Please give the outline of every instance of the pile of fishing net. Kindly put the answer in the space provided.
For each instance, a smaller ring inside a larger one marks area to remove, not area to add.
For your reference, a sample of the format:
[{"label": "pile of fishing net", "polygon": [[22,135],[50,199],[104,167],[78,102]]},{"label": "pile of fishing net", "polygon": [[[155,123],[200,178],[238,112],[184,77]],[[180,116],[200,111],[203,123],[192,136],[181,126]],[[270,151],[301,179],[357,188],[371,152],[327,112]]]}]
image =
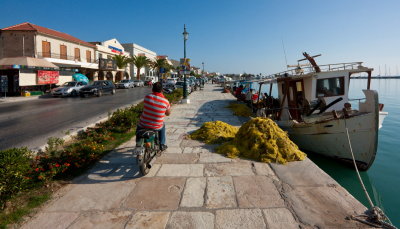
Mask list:
[{"label": "pile of fishing net", "polygon": [[284,164],[291,161],[300,161],[306,159],[306,154],[299,150],[296,144],[291,141],[288,136],[275,122],[268,118],[254,118],[241,126],[234,139],[221,145],[217,148],[217,152],[232,158],[239,157],[239,156],[256,160],[263,162],[272,162]]},{"label": "pile of fishing net", "polygon": [[190,133],[190,138],[193,139],[202,141],[208,144],[216,144],[226,142],[233,139],[238,131],[238,128],[221,121],[213,121],[211,122],[206,122],[201,126],[202,127],[191,134]]},{"label": "pile of fishing net", "polygon": [[241,116],[248,117],[252,115],[252,112],[250,108],[246,105],[242,103],[232,103],[226,107],[229,108],[234,112],[234,115],[239,116]]}]

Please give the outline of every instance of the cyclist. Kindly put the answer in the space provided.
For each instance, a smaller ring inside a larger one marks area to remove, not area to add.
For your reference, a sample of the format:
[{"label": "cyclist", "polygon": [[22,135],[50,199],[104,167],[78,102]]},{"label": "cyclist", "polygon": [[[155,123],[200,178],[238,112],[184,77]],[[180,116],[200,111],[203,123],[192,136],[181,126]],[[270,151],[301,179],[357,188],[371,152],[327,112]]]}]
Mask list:
[{"label": "cyclist", "polygon": [[168,100],[164,96],[162,93],[162,85],[159,81],[153,84],[152,93],[145,96],[144,101],[144,107],[137,128],[137,133],[141,129],[150,129],[159,131],[160,149],[163,151],[167,149],[166,140],[166,132],[164,120],[165,116],[169,116],[171,111],[170,108],[170,104]]}]

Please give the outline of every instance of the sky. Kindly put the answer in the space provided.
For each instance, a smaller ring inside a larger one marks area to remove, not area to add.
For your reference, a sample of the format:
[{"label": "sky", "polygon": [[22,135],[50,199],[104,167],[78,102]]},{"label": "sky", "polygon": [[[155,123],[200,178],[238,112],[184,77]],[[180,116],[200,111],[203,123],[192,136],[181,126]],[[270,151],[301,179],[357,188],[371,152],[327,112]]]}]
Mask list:
[{"label": "sky", "polygon": [[103,41],[114,38],[123,43],[136,43],[161,55],[166,55],[170,58],[178,60],[183,57],[183,25],[186,24],[189,35],[187,42],[187,57],[191,59],[191,64],[201,68],[203,63],[206,71],[225,73],[235,73],[272,74],[286,69],[286,59],[288,64],[297,64],[297,60],[303,58],[302,52],[307,52],[312,55],[323,54],[315,60],[320,64],[363,61],[364,65],[375,69],[376,76],[381,68],[381,75],[389,74],[400,75],[400,0],[394,0],[300,0],[195,0],[130,0],[110,1],[98,0],[94,1],[26,0],[0,0],[0,9],[3,9],[0,24],[1,28],[21,23],[28,22],[66,33],[85,41]]}]

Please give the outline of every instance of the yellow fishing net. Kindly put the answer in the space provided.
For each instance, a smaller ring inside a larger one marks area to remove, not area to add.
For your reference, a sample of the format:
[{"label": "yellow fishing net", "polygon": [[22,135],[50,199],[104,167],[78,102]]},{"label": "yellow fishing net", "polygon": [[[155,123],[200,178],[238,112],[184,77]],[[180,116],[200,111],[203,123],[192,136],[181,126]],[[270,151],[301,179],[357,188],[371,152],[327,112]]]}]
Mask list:
[{"label": "yellow fishing net", "polygon": [[202,127],[191,134],[190,133],[190,138],[193,139],[202,141],[208,144],[213,144],[222,143],[233,139],[238,130],[238,128],[221,121],[213,121],[211,122],[206,122],[201,126]]},{"label": "yellow fishing net", "polygon": [[252,115],[252,111],[251,110],[247,105],[239,103],[232,103],[226,107],[229,108],[234,112],[234,115],[248,117]]},{"label": "yellow fishing net", "polygon": [[289,138],[286,132],[279,128],[275,122],[268,118],[254,118],[241,126],[234,139],[221,145],[222,146],[217,147],[217,152],[225,155],[229,157],[234,158],[239,156],[265,162],[272,162],[284,164],[291,161],[298,161],[306,159],[306,154],[299,150],[299,149]]}]

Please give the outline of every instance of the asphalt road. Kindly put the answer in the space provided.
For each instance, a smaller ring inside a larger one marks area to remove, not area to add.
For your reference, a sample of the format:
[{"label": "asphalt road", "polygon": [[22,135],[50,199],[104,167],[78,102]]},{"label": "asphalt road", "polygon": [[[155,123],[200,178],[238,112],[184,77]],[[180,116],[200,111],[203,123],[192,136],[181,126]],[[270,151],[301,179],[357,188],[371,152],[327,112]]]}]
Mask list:
[{"label": "asphalt road", "polygon": [[106,94],[101,97],[94,97],[82,98],[78,97],[58,98],[46,97],[33,100],[15,102],[0,104],[0,150],[9,148],[26,146],[29,148],[34,149],[44,145],[49,137],[62,137],[68,132],[72,132],[91,124],[103,118],[107,117],[108,113],[118,108],[143,101],[145,94],[150,93],[150,88],[144,87],[139,88],[125,89],[118,89],[115,95]]}]

